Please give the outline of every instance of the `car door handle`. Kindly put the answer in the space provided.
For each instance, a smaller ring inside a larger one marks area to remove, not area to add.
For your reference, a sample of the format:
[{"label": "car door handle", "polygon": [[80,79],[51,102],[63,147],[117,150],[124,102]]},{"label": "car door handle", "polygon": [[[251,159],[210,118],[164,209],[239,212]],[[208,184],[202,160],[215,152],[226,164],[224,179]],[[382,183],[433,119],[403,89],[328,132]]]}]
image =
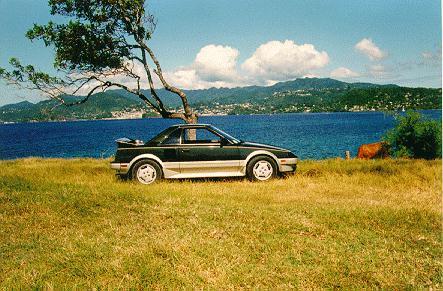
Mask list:
[{"label": "car door handle", "polygon": [[189,148],[185,148],[180,150],[183,152],[188,152],[191,150]]}]

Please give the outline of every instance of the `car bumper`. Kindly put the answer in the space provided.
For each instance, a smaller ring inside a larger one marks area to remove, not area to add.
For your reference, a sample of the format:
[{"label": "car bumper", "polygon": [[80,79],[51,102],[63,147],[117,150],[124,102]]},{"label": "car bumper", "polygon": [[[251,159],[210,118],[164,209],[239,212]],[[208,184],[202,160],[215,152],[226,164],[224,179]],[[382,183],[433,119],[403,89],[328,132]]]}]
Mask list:
[{"label": "car bumper", "polygon": [[296,158],[285,158],[283,159],[279,159],[280,164],[279,169],[280,172],[293,172],[296,170],[298,159]]},{"label": "car bumper", "polygon": [[129,169],[128,168],[129,164],[127,163],[116,163],[114,162],[110,164],[111,169],[112,169],[116,170],[117,174],[125,174],[127,173]]}]

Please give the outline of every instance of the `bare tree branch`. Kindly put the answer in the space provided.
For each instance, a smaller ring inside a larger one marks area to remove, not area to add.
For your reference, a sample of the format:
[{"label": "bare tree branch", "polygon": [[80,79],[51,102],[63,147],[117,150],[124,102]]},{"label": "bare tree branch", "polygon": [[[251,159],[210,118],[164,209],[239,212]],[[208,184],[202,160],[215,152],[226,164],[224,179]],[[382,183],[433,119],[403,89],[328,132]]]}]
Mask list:
[{"label": "bare tree branch", "polygon": [[143,49],[147,51],[150,56],[156,67],[154,71],[159,78],[161,82],[165,89],[169,91],[178,95],[181,99],[185,113],[185,115],[188,120],[192,120],[196,122],[196,117],[195,113],[193,113],[191,108],[188,102],[186,94],[181,90],[173,86],[172,86],[164,79],[162,71],[160,64],[152,50],[143,42],[139,43],[143,48]]}]

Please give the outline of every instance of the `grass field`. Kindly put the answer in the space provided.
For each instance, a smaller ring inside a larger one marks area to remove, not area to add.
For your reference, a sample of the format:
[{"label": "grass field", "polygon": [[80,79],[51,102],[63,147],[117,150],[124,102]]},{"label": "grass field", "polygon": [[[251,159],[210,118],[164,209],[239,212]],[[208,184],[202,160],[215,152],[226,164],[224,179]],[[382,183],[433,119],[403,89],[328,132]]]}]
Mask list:
[{"label": "grass field", "polygon": [[107,160],[77,159],[26,159],[0,162],[0,288],[22,287],[67,288],[77,287],[104,288],[150,287],[158,289],[211,287],[221,289],[246,288],[396,288],[427,287],[442,288],[442,227],[441,218],[442,172],[441,161],[410,161],[406,160],[352,161],[334,160],[301,162],[296,176],[264,183],[252,183],[242,179],[202,181],[166,181],[150,186],[118,181],[109,168]]}]

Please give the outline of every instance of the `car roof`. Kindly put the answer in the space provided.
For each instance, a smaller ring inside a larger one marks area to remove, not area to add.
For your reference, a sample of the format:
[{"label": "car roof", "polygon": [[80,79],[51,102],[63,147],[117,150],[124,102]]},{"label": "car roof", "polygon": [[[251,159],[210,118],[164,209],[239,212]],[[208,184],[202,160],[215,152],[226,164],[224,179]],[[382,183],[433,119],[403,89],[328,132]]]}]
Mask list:
[{"label": "car roof", "polygon": [[212,125],[208,124],[177,124],[170,127],[174,127],[185,128],[190,127],[212,127]]}]

